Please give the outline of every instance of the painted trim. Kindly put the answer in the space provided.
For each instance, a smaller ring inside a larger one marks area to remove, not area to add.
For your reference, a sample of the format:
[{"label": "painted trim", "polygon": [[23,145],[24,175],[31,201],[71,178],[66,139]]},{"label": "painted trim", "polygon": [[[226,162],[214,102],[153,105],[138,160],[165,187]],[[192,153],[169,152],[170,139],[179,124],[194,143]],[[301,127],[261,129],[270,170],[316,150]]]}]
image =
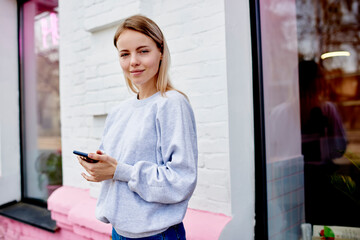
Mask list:
[{"label": "painted trim", "polygon": [[230,168],[231,192],[231,207],[232,219],[221,234],[220,239],[232,240],[235,239],[253,239],[254,235],[255,203],[254,136],[253,101],[252,68],[251,38],[249,1],[225,0],[225,7],[226,54],[228,103],[229,125],[229,146]]}]

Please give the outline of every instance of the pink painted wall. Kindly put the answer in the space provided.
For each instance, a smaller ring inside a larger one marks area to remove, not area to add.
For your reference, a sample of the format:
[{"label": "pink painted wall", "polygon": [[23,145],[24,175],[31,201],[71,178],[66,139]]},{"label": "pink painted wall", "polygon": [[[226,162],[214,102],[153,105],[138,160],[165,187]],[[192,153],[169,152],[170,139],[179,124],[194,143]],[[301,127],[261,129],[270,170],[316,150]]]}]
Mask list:
[{"label": "pink painted wall", "polygon": [[66,229],[59,229],[55,234],[23,223],[1,216],[0,217],[0,239],[11,240],[65,240],[70,240],[74,239],[79,240],[88,240],[91,238],[85,238],[78,235],[73,232]]},{"label": "pink painted wall", "polygon": [[[64,186],[55,191],[50,197],[48,201],[48,208],[51,212],[52,218],[56,221],[59,228],[55,233],[51,233],[26,224],[22,223],[0,216],[0,239],[13,240],[70,240],[74,239],[79,240],[106,240],[110,239],[112,228],[110,224],[106,224],[99,221],[95,218],[96,199],[91,197],[88,190]],[[191,209],[188,209],[184,220],[184,224],[187,234],[187,240],[213,240],[218,239],[222,231],[226,225],[232,218],[226,215]]]}]

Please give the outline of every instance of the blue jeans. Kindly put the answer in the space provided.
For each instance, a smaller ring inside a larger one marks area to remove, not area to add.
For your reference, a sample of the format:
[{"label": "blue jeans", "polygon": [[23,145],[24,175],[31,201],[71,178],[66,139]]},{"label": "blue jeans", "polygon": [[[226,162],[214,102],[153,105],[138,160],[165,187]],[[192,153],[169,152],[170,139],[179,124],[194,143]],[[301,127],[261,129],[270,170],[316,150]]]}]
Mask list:
[{"label": "blue jeans", "polygon": [[[179,224],[172,226],[165,231],[161,233],[152,236],[141,238],[137,238],[135,239],[142,240],[186,240],[185,230],[184,227],[183,223],[179,223]],[[122,236],[118,234],[117,233],[113,227],[112,232],[112,240],[132,240],[135,238],[127,238]]]}]

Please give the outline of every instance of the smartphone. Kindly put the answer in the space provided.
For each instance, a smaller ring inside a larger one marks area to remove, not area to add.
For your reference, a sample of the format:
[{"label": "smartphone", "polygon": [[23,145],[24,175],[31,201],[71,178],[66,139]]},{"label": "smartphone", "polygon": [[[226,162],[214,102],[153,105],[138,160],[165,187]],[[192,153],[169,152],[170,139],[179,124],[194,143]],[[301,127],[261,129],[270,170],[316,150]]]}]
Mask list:
[{"label": "smartphone", "polygon": [[86,153],[74,150],[73,153],[80,156],[85,157],[84,160],[90,163],[96,163],[100,160],[95,160],[88,157],[88,153]]}]

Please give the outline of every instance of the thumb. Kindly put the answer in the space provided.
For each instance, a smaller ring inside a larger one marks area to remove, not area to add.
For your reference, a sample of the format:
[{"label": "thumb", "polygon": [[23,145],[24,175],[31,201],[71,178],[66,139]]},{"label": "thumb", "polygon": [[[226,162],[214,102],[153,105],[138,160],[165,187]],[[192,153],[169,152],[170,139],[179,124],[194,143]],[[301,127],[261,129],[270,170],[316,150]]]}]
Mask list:
[{"label": "thumb", "polygon": [[99,155],[98,151],[95,153],[90,153],[89,152],[88,157],[95,160],[100,160],[104,161],[106,157],[105,154],[104,156],[100,150],[100,154]]}]

